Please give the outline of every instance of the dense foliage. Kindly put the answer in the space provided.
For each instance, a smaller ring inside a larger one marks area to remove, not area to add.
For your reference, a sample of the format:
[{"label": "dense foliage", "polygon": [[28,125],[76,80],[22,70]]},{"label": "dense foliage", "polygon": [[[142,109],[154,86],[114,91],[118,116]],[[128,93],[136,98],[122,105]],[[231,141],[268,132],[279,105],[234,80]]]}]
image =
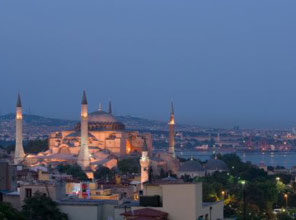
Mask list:
[{"label": "dense foliage", "polygon": [[66,165],[60,164],[57,166],[57,170],[61,173],[65,173],[69,175],[72,175],[73,178],[78,180],[82,180],[83,181],[88,180],[88,179],[85,173],[82,169],[78,164],[71,165],[67,164]]},{"label": "dense foliage", "polygon": [[57,203],[52,200],[48,197],[39,193],[35,193],[33,197],[24,199],[24,204],[22,212],[25,217],[26,220],[57,220],[55,219],[64,220],[68,220],[68,219],[67,215],[61,212],[57,206]]},{"label": "dense foliage", "polygon": [[95,180],[96,179],[106,180],[110,180],[114,179],[115,175],[115,173],[116,173],[114,169],[110,169],[107,167],[101,166],[100,165],[94,173]]},{"label": "dense foliage", "polygon": [[12,219],[15,220],[25,220],[24,216],[20,212],[15,209],[8,203],[0,202],[0,219],[3,220],[7,219],[8,220]]},{"label": "dense foliage", "polygon": [[140,169],[139,158],[127,158],[118,161],[118,167],[119,171],[123,174],[126,174],[139,173]]}]

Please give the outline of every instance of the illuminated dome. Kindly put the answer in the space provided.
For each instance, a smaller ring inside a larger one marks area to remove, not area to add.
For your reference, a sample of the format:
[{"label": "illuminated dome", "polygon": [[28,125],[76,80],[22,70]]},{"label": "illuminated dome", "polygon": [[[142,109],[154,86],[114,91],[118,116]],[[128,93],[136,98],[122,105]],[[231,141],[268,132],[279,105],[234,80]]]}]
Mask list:
[{"label": "illuminated dome", "polygon": [[[125,125],[119,121],[110,113],[100,110],[93,112],[88,115],[88,129],[91,131],[98,131],[123,130],[125,129]],[[80,123],[78,123],[76,128],[80,130]]]},{"label": "illuminated dome", "polygon": [[93,112],[88,115],[88,121],[91,122],[108,123],[116,123],[120,122],[111,114],[107,113],[108,112],[98,110],[98,111]]}]

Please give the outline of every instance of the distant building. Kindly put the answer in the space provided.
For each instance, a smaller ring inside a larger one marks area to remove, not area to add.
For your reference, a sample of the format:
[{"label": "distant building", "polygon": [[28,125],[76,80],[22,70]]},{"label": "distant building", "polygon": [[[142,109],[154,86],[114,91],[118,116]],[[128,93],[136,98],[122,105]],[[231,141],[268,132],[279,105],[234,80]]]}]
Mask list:
[{"label": "distant building", "polygon": [[189,160],[180,165],[180,168],[177,175],[179,176],[177,177],[181,177],[187,175],[188,175],[192,178],[196,177],[200,177],[205,176],[205,170],[199,161],[195,160]]},{"label": "distant building", "polygon": [[192,159],[188,161],[181,163],[180,168],[177,173],[178,177],[182,177],[183,176],[188,175],[192,178],[197,177],[201,177],[206,175],[210,175],[214,173],[215,172],[223,172],[228,170],[228,168],[227,164],[223,161],[216,158],[214,159],[209,159],[203,166],[198,160],[194,160]]},{"label": "distant building", "polygon": [[227,164],[223,161],[215,158],[216,159],[209,159],[206,163],[204,169],[205,167],[206,173],[207,174],[211,174],[218,171],[219,172],[227,171],[228,169],[228,168]]}]

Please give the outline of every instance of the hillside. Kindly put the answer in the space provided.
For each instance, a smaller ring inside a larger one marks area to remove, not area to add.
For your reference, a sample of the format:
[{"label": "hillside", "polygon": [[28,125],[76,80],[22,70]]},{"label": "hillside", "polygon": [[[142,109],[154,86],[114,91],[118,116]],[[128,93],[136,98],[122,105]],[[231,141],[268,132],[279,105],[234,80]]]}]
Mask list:
[{"label": "hillside", "polygon": [[[29,139],[33,139],[46,138],[48,134],[52,132],[64,130],[69,130],[73,129],[78,121],[73,120],[69,120],[50,118],[41,116],[24,114],[23,117],[23,128],[24,140]],[[126,129],[130,130],[153,131],[165,131],[169,128],[167,122],[145,119],[136,117],[126,116],[117,116],[118,120],[125,124]],[[9,142],[14,140],[15,128],[15,114],[8,114],[0,116],[0,141]],[[192,126],[178,125],[179,130],[193,128]]]}]

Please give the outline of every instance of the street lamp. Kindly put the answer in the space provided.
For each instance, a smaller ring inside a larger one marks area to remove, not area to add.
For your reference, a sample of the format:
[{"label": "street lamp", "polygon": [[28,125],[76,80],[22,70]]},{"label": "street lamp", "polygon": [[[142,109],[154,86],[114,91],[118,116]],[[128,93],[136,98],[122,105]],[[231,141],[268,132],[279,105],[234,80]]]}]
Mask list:
[{"label": "street lamp", "polygon": [[288,194],[286,192],[284,195],[286,205],[286,209],[287,209],[288,203]]},{"label": "street lamp", "polygon": [[221,191],[222,198],[225,199],[225,191],[223,191],[225,190]]},{"label": "street lamp", "polygon": [[242,184],[243,192],[243,219],[246,220],[246,194],[245,187],[246,181],[245,180],[241,180],[240,184],[241,183]]}]

